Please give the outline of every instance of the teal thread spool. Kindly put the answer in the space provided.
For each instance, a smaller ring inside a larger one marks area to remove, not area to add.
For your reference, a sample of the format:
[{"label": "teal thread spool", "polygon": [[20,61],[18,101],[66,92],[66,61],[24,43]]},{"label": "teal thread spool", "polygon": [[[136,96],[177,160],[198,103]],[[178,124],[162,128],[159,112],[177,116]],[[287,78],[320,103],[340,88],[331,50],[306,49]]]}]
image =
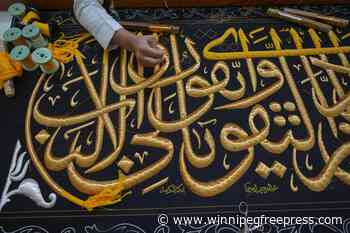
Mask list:
[{"label": "teal thread spool", "polygon": [[1,39],[0,40],[0,51],[4,52],[8,52],[8,49],[7,42],[6,42]]},{"label": "teal thread spool", "polygon": [[40,65],[41,71],[47,74],[52,74],[56,72],[59,68],[59,63],[55,58],[54,59],[50,50],[46,48],[37,48],[32,54],[32,59],[36,64]]},{"label": "teal thread spool", "polygon": [[4,41],[5,41],[14,45],[15,46],[21,45],[30,46],[30,44],[22,37],[22,33],[21,29],[20,29],[16,27],[12,27],[4,32],[3,37]]},{"label": "teal thread spool", "polygon": [[26,6],[24,4],[20,3],[15,3],[11,5],[10,6],[8,9],[9,14],[19,19],[20,20],[25,16],[26,10]]},{"label": "teal thread spool", "polygon": [[32,46],[35,48],[43,48],[48,46],[48,41],[44,38],[40,32],[39,28],[32,24],[29,24],[23,28],[22,33],[23,37],[31,41]]},{"label": "teal thread spool", "polygon": [[19,45],[12,49],[10,55],[11,59],[12,59],[21,63],[24,70],[28,71],[32,71],[36,70],[39,66],[33,62],[31,56],[31,52],[29,48],[27,46]]}]

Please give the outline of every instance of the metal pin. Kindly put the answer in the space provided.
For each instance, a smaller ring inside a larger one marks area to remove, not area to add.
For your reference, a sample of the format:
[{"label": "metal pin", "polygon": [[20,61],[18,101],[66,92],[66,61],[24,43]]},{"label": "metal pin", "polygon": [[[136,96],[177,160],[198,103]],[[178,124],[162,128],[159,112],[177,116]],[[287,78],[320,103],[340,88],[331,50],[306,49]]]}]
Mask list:
[{"label": "metal pin", "polygon": [[176,34],[180,32],[180,28],[179,26],[163,24],[155,24],[143,22],[123,21],[118,22],[124,27],[130,30],[148,31],[153,32],[165,32],[172,33]]}]

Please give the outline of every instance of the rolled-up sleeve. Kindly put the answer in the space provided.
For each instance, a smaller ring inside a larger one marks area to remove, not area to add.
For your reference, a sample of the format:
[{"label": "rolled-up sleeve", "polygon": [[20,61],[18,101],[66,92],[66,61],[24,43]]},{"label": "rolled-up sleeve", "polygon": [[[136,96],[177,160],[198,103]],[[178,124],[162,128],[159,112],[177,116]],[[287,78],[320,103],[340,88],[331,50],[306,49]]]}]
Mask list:
[{"label": "rolled-up sleeve", "polygon": [[74,0],[74,13],[77,19],[83,27],[91,33],[96,39],[104,49],[110,48],[110,44],[112,39],[115,32],[122,28],[122,27],[116,20],[112,18],[102,6],[100,2],[96,0]]}]

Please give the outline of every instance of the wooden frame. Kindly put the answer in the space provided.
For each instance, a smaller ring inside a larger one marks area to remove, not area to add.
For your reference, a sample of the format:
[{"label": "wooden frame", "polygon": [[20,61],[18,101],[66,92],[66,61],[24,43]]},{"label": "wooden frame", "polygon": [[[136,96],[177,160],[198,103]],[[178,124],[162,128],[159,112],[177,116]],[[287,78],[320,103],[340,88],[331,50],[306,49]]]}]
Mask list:
[{"label": "wooden frame", "polygon": [[[239,6],[246,6],[269,5],[274,6],[279,5],[302,4],[345,4],[350,2],[347,0],[115,0],[115,6],[119,8],[126,8],[167,7],[206,7]],[[25,0],[30,3],[34,3],[38,8],[43,9],[53,10],[58,9],[68,9],[72,7],[73,0],[56,0],[52,1],[44,0]],[[10,2],[10,0],[1,0],[0,9],[5,7],[6,2]]]}]

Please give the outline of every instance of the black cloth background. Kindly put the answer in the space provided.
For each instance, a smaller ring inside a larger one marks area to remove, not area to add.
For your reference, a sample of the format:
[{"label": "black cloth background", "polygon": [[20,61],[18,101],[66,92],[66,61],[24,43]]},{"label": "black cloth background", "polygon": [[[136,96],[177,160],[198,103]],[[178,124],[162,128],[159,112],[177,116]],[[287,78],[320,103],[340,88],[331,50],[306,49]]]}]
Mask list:
[{"label": "black cloth background", "polygon": [[[216,228],[206,226],[198,228],[176,226],[171,220],[171,216],[190,215],[242,215],[238,207],[247,202],[249,217],[263,214],[271,216],[342,216],[345,220],[349,215],[350,206],[348,201],[349,187],[333,177],[332,182],[324,192],[318,193],[308,189],[298,181],[299,192],[293,193],[289,187],[289,175],[281,179],[272,174],[266,182],[253,171],[260,160],[269,165],[276,159],[292,170],[292,149],[288,149],[281,158],[276,158],[257,145],[254,161],[248,172],[227,191],[213,198],[201,198],[186,190],[185,194],[163,196],[156,191],[141,197],[140,192],[143,186],[135,189],[135,193],[116,206],[98,209],[91,214],[58,195],[55,207],[47,210],[38,207],[26,197],[19,195],[11,196],[11,202],[6,205],[0,215],[0,231],[7,232],[188,232],[195,230],[199,232],[240,232],[235,228],[223,225]],[[261,15],[264,9],[248,8],[223,8],[210,9],[170,10],[121,10],[115,18],[135,20],[164,20],[178,24],[183,28],[184,34],[196,41],[196,49],[201,55],[202,63],[199,72],[203,73],[206,66],[209,71],[216,62],[205,60],[200,52],[208,41],[220,35],[229,27],[242,28],[247,32],[260,27],[283,29],[287,24],[265,18],[238,18],[234,20],[219,21],[220,15],[224,18],[250,15],[255,16]],[[20,79],[16,79],[16,99],[7,99],[3,95],[0,99],[2,110],[0,117],[1,133],[1,152],[3,159],[1,165],[0,188],[5,185],[12,154],[17,140],[21,142],[23,151],[25,150],[24,131],[25,123],[24,121],[28,102],[40,73],[27,73]],[[233,115],[222,112],[210,112],[201,120],[208,120],[214,117],[220,119],[216,127],[221,128],[223,124],[233,119],[244,129],[248,129],[247,118],[251,107]],[[81,47],[81,51],[86,55],[89,70],[99,67],[102,61],[102,49],[96,44]],[[315,128],[320,121],[327,125],[326,120],[317,113],[311,98],[310,83],[300,87]],[[248,183],[261,185],[274,184],[280,186],[277,192],[261,195],[245,192],[244,185]],[[178,145],[172,163],[159,177],[169,176],[172,182],[178,184],[182,183],[178,168]],[[307,226],[293,228],[281,232],[313,232],[349,232],[345,223],[338,226],[338,230],[322,226],[316,226],[314,231]],[[52,192],[31,163],[26,177],[32,177],[39,183],[45,199]],[[209,172],[195,171],[193,175],[204,180],[223,175],[219,160]],[[348,17],[350,13],[348,5],[317,9],[337,16]],[[315,168],[314,173],[304,173],[312,176],[317,174],[323,166],[322,158],[317,158],[319,153],[316,146],[309,154],[317,157],[313,160]],[[291,99],[289,90],[285,86],[276,94],[268,99],[283,102]],[[332,151],[339,146],[339,142],[335,142],[327,126],[324,135],[327,147]],[[49,18],[64,19],[71,16],[66,12],[49,12],[44,14]],[[80,30],[79,26],[72,24],[64,24],[62,30],[73,35]],[[78,112],[85,112],[94,108],[90,99],[79,108]],[[169,215],[169,223],[165,225],[158,223],[157,218],[162,213]],[[262,232],[280,232],[282,228],[275,226],[265,226]],[[181,133],[175,133],[170,137],[176,146],[181,142]],[[203,100],[191,102],[188,111],[192,112]],[[68,181],[64,175],[58,175],[58,180],[68,186]],[[300,58],[288,58],[288,64],[300,63]],[[169,37],[164,36],[160,41],[169,48]],[[117,95],[109,94],[108,104],[117,100]],[[232,49],[229,42],[218,50],[226,51]],[[183,38],[178,37],[180,51],[184,51]],[[80,74],[74,61],[67,69],[73,65],[73,74]],[[164,96],[175,91],[174,86],[165,89]],[[148,132],[151,126],[146,123],[139,132]],[[63,104],[56,109],[57,113],[64,113],[66,109]],[[247,68],[242,64],[241,72],[248,78]],[[105,171],[104,176],[113,178],[113,171]],[[293,69],[293,74],[299,81],[307,78],[299,76]],[[304,47],[312,47],[311,40],[305,40]],[[284,131],[275,131],[273,137],[280,137]],[[345,143],[349,138],[342,134],[340,141]],[[55,77],[52,82],[58,86],[62,83]],[[219,131],[213,128],[214,137],[219,138]],[[306,132],[300,127],[296,134],[301,135]],[[135,150],[126,148],[124,153],[131,154]],[[158,179],[151,179],[144,184],[153,184]],[[326,93],[327,99],[331,99],[331,89]],[[82,87],[81,96],[89,96]],[[349,162],[345,160],[343,167],[346,171]],[[263,105],[267,110],[269,101],[263,101]],[[335,56],[329,56],[331,61],[338,62]],[[34,125],[33,131],[38,132],[40,126]],[[242,157],[232,159],[236,165]],[[94,78],[95,86],[99,86],[99,79]],[[110,54],[111,62],[118,52]],[[214,101],[222,104],[224,100],[219,98]],[[90,64],[93,58],[97,59],[97,64]],[[268,59],[278,64],[277,59]],[[260,59],[256,59],[253,63],[257,64]],[[206,35],[198,32],[210,32]],[[150,92],[146,92],[146,101]],[[257,50],[265,48],[256,46]],[[43,108],[43,112],[51,110]],[[301,32],[302,28],[295,27]],[[188,67],[193,61],[189,60]],[[322,86],[327,89],[329,85]],[[326,37],[322,35],[326,42]]]}]

